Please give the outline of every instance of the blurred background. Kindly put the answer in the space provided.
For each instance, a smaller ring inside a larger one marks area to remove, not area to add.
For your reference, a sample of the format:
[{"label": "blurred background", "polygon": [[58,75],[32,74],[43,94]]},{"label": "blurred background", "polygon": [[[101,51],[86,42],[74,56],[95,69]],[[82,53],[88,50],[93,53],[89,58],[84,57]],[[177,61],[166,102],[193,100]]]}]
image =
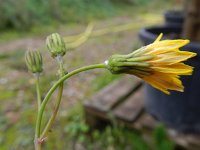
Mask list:
[{"label": "blurred background", "polygon": [[[141,44],[138,39],[138,32],[142,27],[160,24],[163,24],[163,13],[169,9],[177,9],[181,8],[181,1],[165,0],[1,0],[0,3],[0,98],[0,150],[33,150],[33,143],[36,112],[35,87],[31,74],[27,72],[24,60],[24,52],[28,49],[39,49],[42,53],[44,57],[44,72],[41,79],[41,84],[43,97],[47,91],[57,78],[56,74],[57,68],[56,64],[46,49],[45,42],[46,36],[56,31],[65,37],[76,35],[84,32],[90,22],[93,22],[95,30],[127,24],[131,24],[131,27],[121,32],[110,33],[92,37],[74,50],[69,52],[65,57],[65,66],[70,71],[74,69],[85,65],[104,62],[110,55],[117,53],[127,53],[141,46]],[[111,126],[102,131],[94,130],[88,135],[90,128],[85,122],[82,103],[105,86],[121,76],[112,75],[108,72],[104,70],[96,70],[87,72],[72,78],[65,86],[62,104],[55,124],[46,144],[44,149],[53,150],[69,150],[73,149],[78,150],[100,150],[104,149],[113,150],[121,150],[125,149],[129,150],[150,150],[147,143],[143,137],[138,134],[123,127],[117,127],[117,129]],[[49,117],[54,103],[55,94],[52,99],[52,103],[48,105],[46,116]],[[171,147],[174,147],[171,141],[166,140]]]}]

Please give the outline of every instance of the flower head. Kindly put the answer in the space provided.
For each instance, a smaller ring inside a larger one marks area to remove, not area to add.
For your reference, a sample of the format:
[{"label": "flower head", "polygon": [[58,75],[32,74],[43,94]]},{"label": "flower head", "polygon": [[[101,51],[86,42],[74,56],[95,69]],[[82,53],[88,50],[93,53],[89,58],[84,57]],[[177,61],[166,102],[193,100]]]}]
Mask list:
[{"label": "flower head", "polygon": [[131,74],[136,76],[142,79],[154,87],[158,89],[167,94],[170,94],[169,90],[173,90],[183,92],[184,88],[180,79],[180,75],[191,75],[193,71],[193,67],[182,63],[184,61],[197,55],[196,53],[185,51],[181,51],[178,49],[189,43],[189,40],[181,40],[183,39],[175,40],[164,40],[160,41],[162,34],[160,34],[158,38],[151,44],[140,48],[127,55],[114,55],[110,57],[106,63],[107,67],[112,73],[117,74],[122,73]]},{"label": "flower head", "polygon": [[28,50],[27,52],[26,50],[25,57],[26,64],[30,72],[31,71],[33,73],[41,73],[43,70],[43,63],[41,53],[38,51],[34,51]]},{"label": "flower head", "polygon": [[46,40],[46,44],[48,49],[51,53],[52,57],[60,56],[64,56],[66,52],[67,49],[63,39],[58,33],[54,33],[50,35],[49,35]]}]

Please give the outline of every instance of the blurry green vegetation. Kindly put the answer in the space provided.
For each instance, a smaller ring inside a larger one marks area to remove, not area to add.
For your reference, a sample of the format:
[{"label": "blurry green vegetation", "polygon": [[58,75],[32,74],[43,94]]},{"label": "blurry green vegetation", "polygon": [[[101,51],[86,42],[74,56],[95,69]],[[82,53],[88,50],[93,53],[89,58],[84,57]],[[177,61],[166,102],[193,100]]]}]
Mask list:
[{"label": "blurry green vegetation", "polygon": [[167,133],[163,125],[161,125],[157,127],[154,132],[154,142],[155,140],[154,144],[156,145],[155,150],[173,150],[175,147],[175,143],[172,141],[168,139]]},{"label": "blurry green vegetation", "polygon": [[94,91],[97,91],[101,89],[113,81],[119,78],[121,76],[119,75],[114,75],[109,72],[105,72],[105,73],[101,75],[96,77],[94,81],[93,79],[93,84],[92,84]]},{"label": "blurry green vegetation", "polygon": [[161,0],[150,0],[152,1],[144,0],[60,0],[56,1],[52,0],[47,1],[45,0],[4,0],[0,2],[0,20],[1,18],[0,27],[0,43],[23,37],[36,36],[40,36],[45,34],[54,32],[60,30],[64,30],[69,31],[65,28],[73,28],[80,24],[85,25],[92,21],[119,16],[130,16],[135,18],[139,14],[143,14],[144,16],[150,12],[157,12],[164,9],[160,6],[164,6],[170,8],[172,0],[167,1]]},{"label": "blurry green vegetation", "polygon": [[119,12],[124,10],[124,7],[131,5],[135,6],[136,5],[144,5],[151,1],[145,0],[88,0],[47,0],[49,1],[43,0],[4,0],[0,2],[0,20],[1,18],[0,26],[0,30],[7,29],[11,29],[26,30],[31,28],[31,26],[36,25],[44,24],[45,25],[55,22],[60,22],[64,23],[73,22],[87,22],[95,19],[99,19],[105,17],[117,15]]},{"label": "blurry green vegetation", "polygon": [[0,95],[0,101],[5,99],[12,98],[16,96],[16,92],[14,91],[8,91],[0,88],[0,90],[4,93]]},{"label": "blurry green vegetation", "polygon": [[24,62],[24,56],[23,58],[24,54],[24,50],[20,49],[17,50],[11,53],[7,53],[7,58],[6,58],[8,62],[7,63],[8,66],[10,66],[10,68],[18,70],[27,70],[26,66]]},{"label": "blurry green vegetation", "polygon": [[[126,128],[125,128],[123,124],[117,124],[114,119],[113,122],[109,125],[104,128],[105,129],[97,130],[98,129],[93,130],[86,124],[85,119],[84,112],[81,105],[78,105],[74,108],[68,113],[70,115],[65,119],[68,123],[64,128],[64,134],[66,134],[69,139],[71,139],[67,145],[68,149],[74,150],[77,145],[78,144],[88,150],[103,149],[107,150],[111,149],[116,150],[123,150],[127,149],[134,150],[174,150],[175,146],[175,144],[171,141],[167,135],[165,128],[163,125],[159,125],[153,132],[151,135],[152,137],[151,141],[148,141],[143,138],[143,133]],[[48,145],[46,148],[49,149]]]}]

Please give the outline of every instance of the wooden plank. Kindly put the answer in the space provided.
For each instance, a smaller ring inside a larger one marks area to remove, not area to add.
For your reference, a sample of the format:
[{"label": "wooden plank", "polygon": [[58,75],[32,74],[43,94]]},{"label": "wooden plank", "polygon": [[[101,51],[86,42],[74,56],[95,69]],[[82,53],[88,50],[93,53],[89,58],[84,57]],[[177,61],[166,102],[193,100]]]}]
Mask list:
[{"label": "wooden plank", "polygon": [[125,99],[141,85],[141,81],[140,79],[133,76],[126,76],[121,79],[113,82],[113,83],[106,87],[102,90],[95,94],[90,100],[85,102],[84,105],[86,109],[92,109],[96,111],[104,112],[108,112],[116,105],[122,100]]},{"label": "wooden plank", "polygon": [[118,118],[125,121],[130,122],[132,122],[133,123],[140,115],[143,111],[144,109],[144,88],[142,87],[140,87],[136,92],[126,99],[126,101],[125,101],[120,105],[113,110],[114,115]]},{"label": "wooden plank", "polygon": [[158,121],[157,121],[149,114],[145,111],[144,112],[136,122],[130,124],[130,127],[138,130],[142,131],[146,130],[144,131],[153,131],[156,126],[158,125]]}]

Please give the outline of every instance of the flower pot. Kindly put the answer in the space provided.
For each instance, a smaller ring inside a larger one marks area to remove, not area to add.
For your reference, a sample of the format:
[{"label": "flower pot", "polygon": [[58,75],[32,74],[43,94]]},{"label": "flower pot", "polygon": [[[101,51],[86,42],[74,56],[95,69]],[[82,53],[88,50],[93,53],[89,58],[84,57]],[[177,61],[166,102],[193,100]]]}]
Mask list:
[{"label": "flower pot", "polygon": [[184,21],[184,15],[183,11],[173,10],[169,10],[168,12],[167,10],[164,14],[165,22],[166,25],[178,25],[182,26]]},{"label": "flower pot", "polygon": [[[146,85],[146,94],[145,105],[148,112],[167,125],[182,132],[191,132],[200,133],[200,54],[200,43],[191,42],[191,43],[182,48],[182,50],[186,50],[191,51],[198,53],[197,56],[185,62],[195,68],[192,76],[182,76],[181,79],[185,88],[184,92],[179,92],[171,91],[171,95],[167,95],[155,89],[148,85]],[[169,38],[175,38],[177,34],[179,36],[182,30],[180,26],[163,26],[161,27],[152,27],[140,30],[139,36],[144,45],[148,44],[154,41],[157,36],[161,33],[163,33],[165,37]]]}]

